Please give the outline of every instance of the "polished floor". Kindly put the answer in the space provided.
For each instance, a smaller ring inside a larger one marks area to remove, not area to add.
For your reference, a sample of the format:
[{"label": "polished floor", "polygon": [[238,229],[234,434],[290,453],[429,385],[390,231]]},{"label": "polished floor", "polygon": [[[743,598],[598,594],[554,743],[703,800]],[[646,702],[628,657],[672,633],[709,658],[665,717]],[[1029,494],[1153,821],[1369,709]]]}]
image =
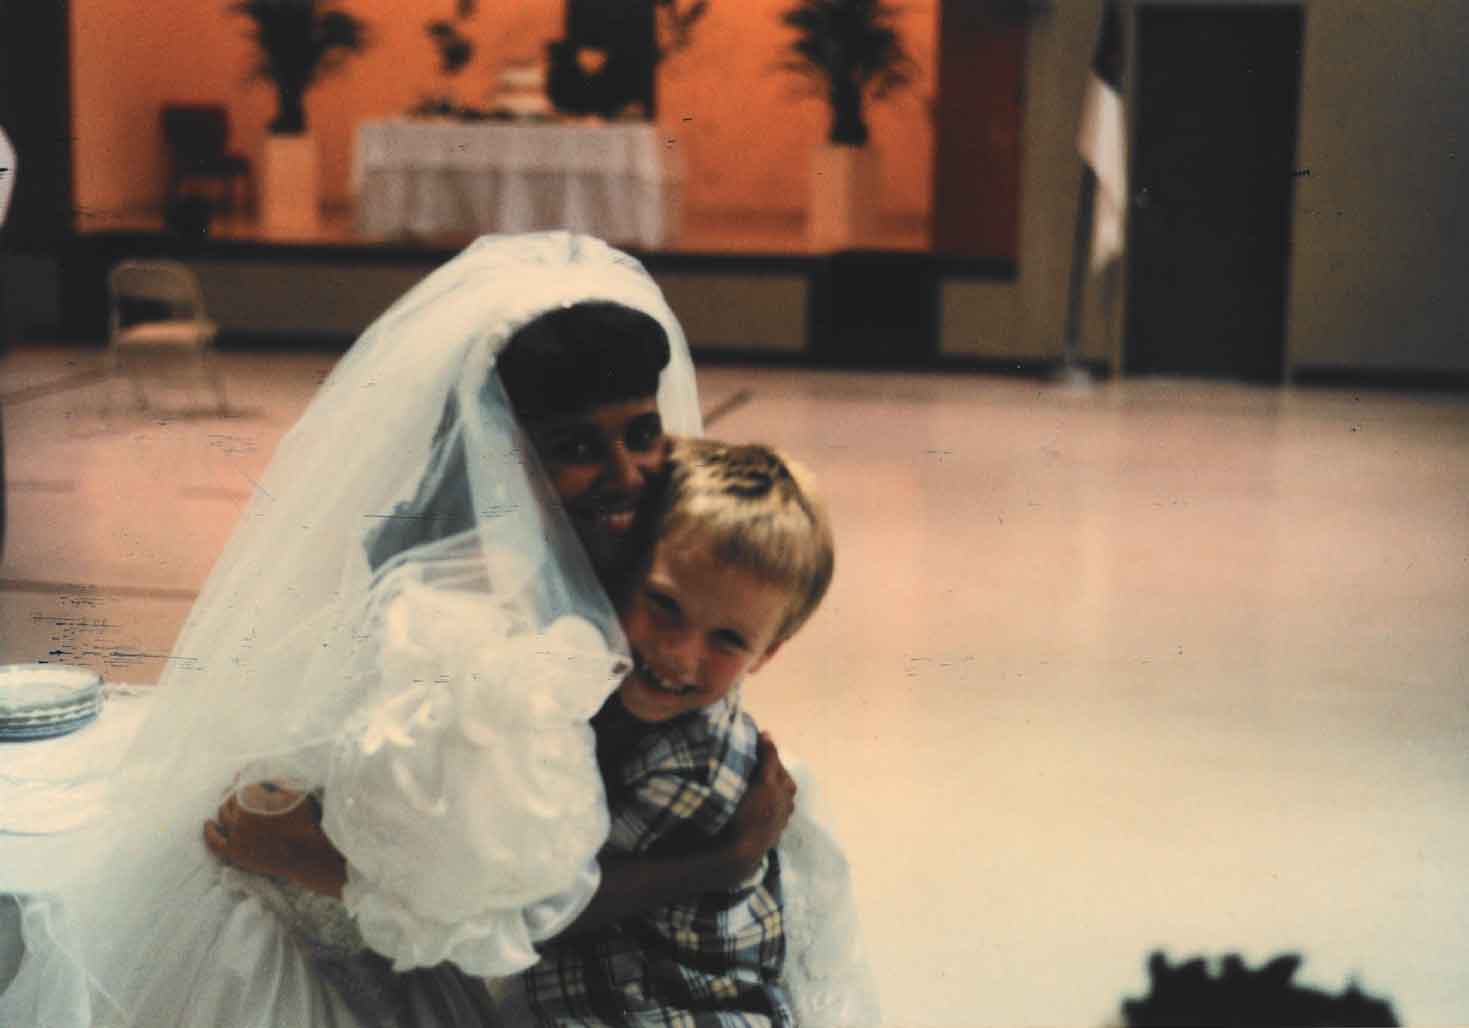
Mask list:
[{"label": "polished floor", "polygon": [[[1145,959],[1157,948],[1174,960],[1238,952],[1253,966],[1282,951],[1304,956],[1298,983],[1336,993],[1351,985],[1391,1001],[1404,1024],[1469,1023],[1469,403],[1465,397],[1140,380],[1073,389],[1014,379],[803,372],[715,367],[700,372],[706,406],[722,410],[711,434],[773,441],[804,457],[822,477],[837,524],[840,562],[832,595],[809,627],[748,687],[751,707],[787,751],[813,767],[852,858],[868,947],[893,1027],[1116,1023],[1122,998],[1146,992]],[[207,413],[207,395],[184,380],[158,390],[152,414],[134,412],[122,387],[111,401],[97,351],[21,348],[0,359],[10,523],[0,580],[0,657],[88,663],[115,680],[147,682],[161,671],[180,621],[275,445],[331,363],[326,357],[224,354],[232,413]]]}]

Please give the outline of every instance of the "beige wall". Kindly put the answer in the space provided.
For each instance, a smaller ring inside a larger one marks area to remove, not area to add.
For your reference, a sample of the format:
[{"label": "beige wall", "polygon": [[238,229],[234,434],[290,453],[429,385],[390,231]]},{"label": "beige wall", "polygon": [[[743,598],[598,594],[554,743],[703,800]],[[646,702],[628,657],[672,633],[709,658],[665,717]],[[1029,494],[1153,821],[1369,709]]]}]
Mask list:
[{"label": "beige wall", "polygon": [[[223,102],[231,108],[236,147],[259,161],[266,124],[273,113],[272,89],[264,82],[246,80],[254,57],[246,19],[229,14],[223,0],[150,0],[148,18],[117,0],[72,0],[77,200],[91,224],[159,206],[164,172],[157,111],[168,100]],[[791,216],[804,210],[808,154],[826,131],[825,104],[800,94],[800,80],[775,68],[790,34],[777,20],[789,0],[742,0],[714,3],[689,48],[665,63],[660,80],[660,121],[673,145],[683,149],[690,174],[685,203],[691,212],[737,212]],[[451,14],[453,1],[349,0],[346,6],[370,24],[374,45],[308,94],[308,118],[319,142],[325,200],[346,201],[354,126],[360,119],[402,113],[425,94],[444,90],[423,25],[429,18]],[[904,5],[903,29],[920,68],[913,88],[872,110],[872,130],[887,159],[883,208],[899,217],[926,218],[929,203],[931,134],[928,99],[932,93],[936,0],[912,0]],[[507,61],[538,57],[562,29],[563,0],[517,0],[512,4],[484,4],[464,29],[480,48],[471,66],[448,83],[462,101],[484,104],[499,68]]]},{"label": "beige wall", "polygon": [[[983,282],[959,282],[948,285],[940,299],[940,344],[943,354],[991,359],[996,357],[1053,358],[1062,354],[1066,306],[1081,168],[1073,142],[1101,5],[1058,2],[1030,20],[1027,44],[1017,279],[1012,286]],[[1082,335],[1084,357],[1110,357],[1111,339],[1094,302]],[[1091,288],[1093,301],[1102,296],[1100,288]]]},{"label": "beige wall", "polygon": [[[1460,0],[1314,0],[1306,4],[1297,166],[1311,172],[1296,181],[1286,366],[1469,372],[1469,215],[1461,215],[1469,188],[1469,8]],[[1060,355],[1080,165],[1072,142],[1097,15],[1094,5],[1056,3],[1032,21],[1029,41],[1019,277],[1013,286],[957,282],[941,298],[942,351],[954,355],[1038,357]],[[1083,336],[1085,356],[1118,356],[1124,282],[1090,281]],[[1117,299],[1110,322],[1101,315],[1108,288]]]},{"label": "beige wall", "polygon": [[1308,6],[1297,166],[1311,173],[1297,180],[1290,305],[1289,364],[1469,372],[1469,138],[1469,7],[1459,0],[1320,0]]}]

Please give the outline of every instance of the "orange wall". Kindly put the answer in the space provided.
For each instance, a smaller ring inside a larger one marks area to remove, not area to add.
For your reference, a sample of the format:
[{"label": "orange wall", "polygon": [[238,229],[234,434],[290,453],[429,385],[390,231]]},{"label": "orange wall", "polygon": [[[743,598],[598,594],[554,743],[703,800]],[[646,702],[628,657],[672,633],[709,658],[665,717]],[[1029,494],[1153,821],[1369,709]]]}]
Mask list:
[{"label": "orange wall", "polygon": [[[804,78],[778,68],[792,34],[777,19],[790,0],[714,0],[691,47],[666,61],[660,79],[660,119],[683,145],[689,169],[688,204],[694,210],[748,210],[792,214],[804,209],[810,149],[825,139],[829,118],[826,102],[808,94]],[[872,140],[882,149],[885,172],[884,206],[888,211],[922,216],[928,212],[931,187],[931,127],[928,98],[933,92],[936,19],[936,0],[913,0],[902,5],[904,36],[920,67],[914,86],[869,109]]]},{"label": "orange wall", "polygon": [[236,121],[256,120],[259,96],[239,88],[247,54],[221,4],[172,1],[151,3],[147,17],[112,0],[75,0],[70,6],[72,22],[72,91],[76,198],[81,227],[103,227],[119,213],[156,205],[162,192],[165,171],[158,118],[160,106],[168,100],[231,101]]},{"label": "orange wall", "polygon": [[[159,206],[165,173],[157,111],[167,101],[222,102],[230,106],[235,148],[259,160],[266,125],[274,110],[270,84],[247,79],[254,57],[246,19],[228,13],[224,0],[151,0],[147,18],[115,0],[72,0],[76,193],[83,227],[103,227],[112,216]],[[802,80],[776,67],[789,34],[777,19],[790,0],[714,0],[690,47],[666,61],[660,77],[660,122],[688,165],[686,205],[690,211],[791,215],[804,209],[809,149],[826,133],[826,104],[801,93]],[[398,113],[445,85],[435,71],[435,54],[422,29],[426,19],[451,14],[454,1],[349,0],[348,8],[370,23],[374,46],[308,94],[308,119],[320,143],[324,199],[347,200],[353,130],[358,120]],[[902,6],[905,37],[920,66],[915,86],[871,110],[871,131],[885,158],[884,208],[890,213],[922,217],[929,211],[935,0],[912,0]],[[561,30],[562,0],[520,0],[514,5],[484,3],[465,30],[479,47],[473,63],[449,83],[461,101],[484,103],[498,68],[506,61],[538,57]]]}]

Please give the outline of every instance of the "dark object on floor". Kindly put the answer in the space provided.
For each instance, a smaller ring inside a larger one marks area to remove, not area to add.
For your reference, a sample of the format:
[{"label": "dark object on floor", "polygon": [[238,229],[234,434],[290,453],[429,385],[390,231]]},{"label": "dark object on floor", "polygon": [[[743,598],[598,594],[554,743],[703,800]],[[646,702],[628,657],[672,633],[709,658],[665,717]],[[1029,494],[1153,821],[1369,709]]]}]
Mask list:
[{"label": "dark object on floor", "polygon": [[1290,982],[1303,959],[1294,953],[1278,956],[1257,970],[1248,969],[1238,955],[1226,955],[1219,977],[1211,977],[1205,959],[1195,958],[1171,968],[1164,954],[1155,951],[1147,961],[1152,991],[1141,1000],[1124,1000],[1122,1007],[1128,1028],[1151,1026],[1278,1026],[1282,1028],[1306,1028],[1312,1026],[1394,1026],[1400,1024],[1390,1004],[1362,992],[1353,984],[1338,996],[1294,985]]}]

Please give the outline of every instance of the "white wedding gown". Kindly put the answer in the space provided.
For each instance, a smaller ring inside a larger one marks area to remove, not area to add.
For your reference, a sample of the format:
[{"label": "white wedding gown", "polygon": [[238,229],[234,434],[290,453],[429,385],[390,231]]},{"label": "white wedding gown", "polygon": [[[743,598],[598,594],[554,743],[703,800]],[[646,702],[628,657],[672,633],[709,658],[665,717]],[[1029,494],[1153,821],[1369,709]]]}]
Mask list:
[{"label": "white wedding gown", "polygon": [[[657,397],[667,431],[695,435],[701,427],[687,343],[657,288],[636,261],[588,237],[547,233],[482,239],[398,300],[345,356],[280,447],[188,619],[142,729],[112,783],[99,848],[53,893],[24,902],[25,962],[0,999],[0,1025],[45,1028],[338,1028],[499,1024],[484,982],[512,976],[535,961],[534,945],[573,921],[595,890],[607,817],[589,721],[627,667],[626,644],[614,614],[490,370],[505,339],[539,313],[584,300],[610,300],[655,316],[673,352]],[[801,811],[785,836],[790,976],[803,1025],[877,1024],[877,1009],[857,943],[844,858],[817,821]],[[323,828],[350,865],[341,903],[219,866],[202,845],[202,827],[232,788],[277,781],[320,798]],[[416,546],[374,568],[366,545],[381,526],[403,512],[450,468],[461,468],[475,527]]]}]

